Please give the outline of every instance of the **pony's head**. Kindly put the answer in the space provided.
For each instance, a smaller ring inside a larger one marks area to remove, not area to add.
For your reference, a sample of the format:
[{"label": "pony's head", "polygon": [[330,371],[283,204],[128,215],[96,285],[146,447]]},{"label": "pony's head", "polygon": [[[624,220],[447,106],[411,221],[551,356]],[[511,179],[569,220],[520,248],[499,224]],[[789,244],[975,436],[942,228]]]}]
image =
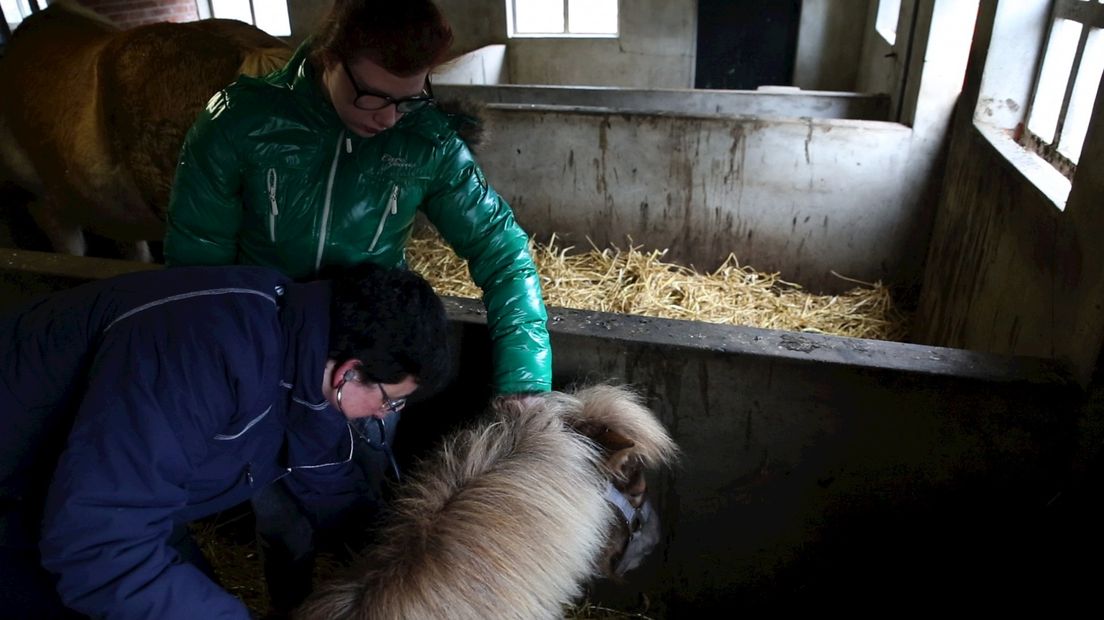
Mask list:
[{"label": "pony's head", "polygon": [[658,539],[658,524],[645,497],[645,471],[673,461],[678,449],[639,397],[623,387],[597,386],[570,393],[551,393],[517,399],[497,399],[485,419],[451,436],[404,481],[379,539],[346,579],[324,584],[297,613],[298,619],[351,619],[414,617],[488,618],[562,618],[562,606],[581,595],[584,582],[598,575],[617,577],[637,564]]}]

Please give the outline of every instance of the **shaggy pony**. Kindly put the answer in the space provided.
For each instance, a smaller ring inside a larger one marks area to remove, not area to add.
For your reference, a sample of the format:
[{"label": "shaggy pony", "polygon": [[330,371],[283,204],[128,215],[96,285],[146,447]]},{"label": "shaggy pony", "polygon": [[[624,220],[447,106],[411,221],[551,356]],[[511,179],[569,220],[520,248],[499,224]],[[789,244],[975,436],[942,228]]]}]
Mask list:
[{"label": "shaggy pony", "polygon": [[583,583],[601,572],[600,560],[621,515],[603,496],[612,480],[624,479],[621,467],[629,462],[649,468],[672,462],[678,450],[661,425],[635,394],[621,387],[596,386],[570,394],[553,392],[527,399],[497,401],[486,419],[448,438],[435,456],[422,464],[418,474],[403,487],[376,546],[370,548],[346,578],[322,586],[296,614],[300,620],[388,618],[562,618],[563,605],[580,596]]}]

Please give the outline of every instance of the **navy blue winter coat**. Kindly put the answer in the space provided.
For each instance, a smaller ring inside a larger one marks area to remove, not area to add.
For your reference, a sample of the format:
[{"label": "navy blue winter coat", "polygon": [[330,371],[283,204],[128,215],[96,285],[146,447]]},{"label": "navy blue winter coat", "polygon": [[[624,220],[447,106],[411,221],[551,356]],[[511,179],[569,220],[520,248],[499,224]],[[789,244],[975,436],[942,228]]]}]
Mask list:
[{"label": "navy blue winter coat", "polygon": [[88,615],[127,618],[248,618],[246,607],[188,563],[182,563],[166,541],[174,525],[212,514],[248,499],[254,491],[284,475],[305,505],[328,514],[350,504],[363,487],[359,472],[350,462],[353,438],[344,416],[326,402],[322,390],[329,331],[329,285],[325,282],[297,284],[267,267],[189,267],[132,274],[63,291],[0,318],[0,341],[5,359],[0,377],[0,501],[21,507],[3,528],[5,537],[36,536],[38,510],[42,510],[40,548],[44,567],[59,576],[58,591],[67,605]]}]

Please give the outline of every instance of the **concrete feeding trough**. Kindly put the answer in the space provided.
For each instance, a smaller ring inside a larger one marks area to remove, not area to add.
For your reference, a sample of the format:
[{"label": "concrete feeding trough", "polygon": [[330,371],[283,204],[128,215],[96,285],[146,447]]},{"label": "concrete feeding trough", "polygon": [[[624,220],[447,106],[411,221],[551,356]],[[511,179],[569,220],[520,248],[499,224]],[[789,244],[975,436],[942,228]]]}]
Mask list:
[{"label": "concrete feeding trough", "polygon": [[[625,584],[600,586],[593,597],[626,610],[637,606],[643,593],[658,617],[812,602],[841,603],[852,595],[853,582],[862,581],[868,600],[911,596],[923,582],[945,589],[997,587],[1033,559],[1025,536],[1065,480],[1075,421],[1054,411],[1068,411],[1077,391],[1061,367],[1047,360],[998,356],[937,347],[551,308],[550,317],[556,386],[614,379],[638,386],[686,454],[680,467],[649,484],[666,533],[658,550]],[[417,454],[444,431],[479,412],[490,394],[490,357],[483,310],[478,301],[449,298],[447,304],[458,346],[459,374],[442,395],[410,407],[399,444],[403,455]],[[150,266],[107,259],[82,258],[6,249],[0,253],[0,298],[6,308],[43,292]],[[964,547],[975,551],[972,562],[950,562]],[[1013,534],[1021,537],[1014,553],[1005,543]]]}]

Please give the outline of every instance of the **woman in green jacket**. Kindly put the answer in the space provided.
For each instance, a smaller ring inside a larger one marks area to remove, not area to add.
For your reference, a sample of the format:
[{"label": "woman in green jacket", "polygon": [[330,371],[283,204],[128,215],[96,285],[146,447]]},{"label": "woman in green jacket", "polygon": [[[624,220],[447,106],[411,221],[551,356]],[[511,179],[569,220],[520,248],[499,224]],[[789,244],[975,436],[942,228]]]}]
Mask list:
[{"label": "woman in green jacket", "polygon": [[[452,40],[451,28],[432,1],[336,0],[316,35],[301,46],[285,68],[259,79],[243,77],[215,95],[199,116],[183,144],[172,192],[164,251],[168,265],[256,264],[274,267],[297,279],[311,278],[326,266],[371,262],[390,267],[402,265],[417,210],[421,210],[455,251],[467,261],[474,282],[481,287],[493,346],[493,383],[497,395],[522,395],[551,389],[551,356],[538,274],[528,250],[527,237],[504,200],[490,187],[465,142],[457,135],[454,118],[435,108],[427,73],[443,59]],[[296,506],[282,485],[296,482],[286,479],[255,495],[253,503],[274,612],[287,612],[309,592],[313,552],[312,528],[301,513],[309,512],[315,526],[333,518],[309,506]],[[357,460],[377,461],[365,467],[374,473],[381,465],[373,450],[361,450]],[[388,430],[370,441],[390,440],[394,425]]]},{"label": "woman in green jacket", "polygon": [[433,2],[380,2],[376,0],[337,0],[315,37],[303,45],[283,69],[260,79],[243,78],[214,95],[186,137],[176,172],[164,250],[168,265],[258,264],[277,268],[294,278],[310,278],[328,265],[346,265],[369,261],[389,267],[402,265],[417,210],[421,210],[457,253],[467,260],[474,282],[481,287],[493,344],[495,392],[505,395],[550,390],[551,356],[538,275],[527,248],[527,237],[504,200],[490,187],[468,148],[454,128],[454,119],[434,107],[427,77],[430,70],[441,61],[452,40],[451,30]]}]

